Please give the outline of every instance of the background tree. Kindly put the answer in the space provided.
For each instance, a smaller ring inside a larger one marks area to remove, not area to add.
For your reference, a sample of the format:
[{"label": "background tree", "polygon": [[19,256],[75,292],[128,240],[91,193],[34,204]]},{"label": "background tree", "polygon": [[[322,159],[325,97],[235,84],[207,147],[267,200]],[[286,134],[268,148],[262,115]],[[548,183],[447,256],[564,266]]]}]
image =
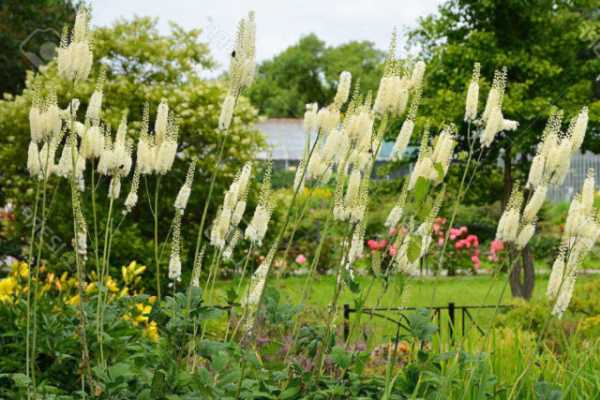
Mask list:
[{"label": "background tree", "polygon": [[[94,54],[108,70],[104,89],[103,119],[109,122],[114,132],[124,112],[128,112],[130,137],[137,141],[145,102],[149,102],[151,124],[155,118],[156,108],[163,97],[175,113],[179,123],[178,156],[173,169],[161,183],[160,217],[161,237],[165,238],[174,214],[173,202],[182,183],[192,155],[199,159],[194,182],[208,182],[216,166],[217,146],[220,134],[217,130],[220,106],[225,95],[225,86],[220,82],[207,82],[199,77],[198,72],[213,65],[207,46],[201,42],[201,29],[186,31],[174,24],[169,35],[159,33],[154,19],[138,18],[131,21],[120,20],[110,27],[94,31]],[[94,77],[72,89],[68,83],[59,81],[54,61],[38,75],[29,74],[23,94],[0,101],[0,162],[4,166],[0,172],[0,189],[7,200],[15,205],[18,223],[12,235],[14,245],[22,246],[30,228],[27,218],[23,215],[32,204],[33,181],[28,175],[26,169],[27,148],[30,137],[28,117],[33,85],[41,81],[45,86],[54,85],[58,94],[59,106],[64,108],[72,97],[82,101],[80,110],[86,110],[88,100],[95,86]],[[126,223],[115,238],[112,267],[119,267],[132,259],[150,265],[153,222],[147,203],[146,189],[153,193],[155,177],[151,176],[147,182],[141,178],[138,205],[128,219],[133,223]],[[227,161],[221,165],[215,193],[219,195],[243,163],[252,158],[262,140],[258,132],[251,127],[258,112],[242,97],[236,111],[224,157]],[[73,228],[69,222],[69,208],[60,205],[69,203],[68,180],[53,177],[50,190],[49,237],[56,236],[55,245],[43,253],[55,255],[50,264],[53,268],[73,268],[74,263],[60,257],[69,246]],[[183,237],[193,243],[209,185],[195,184],[183,228]],[[108,204],[106,194],[107,181],[102,178],[97,195],[100,216],[104,216]],[[130,185],[129,179],[123,182],[122,195],[117,204],[121,207]],[[84,192],[84,204],[90,205],[90,190]],[[91,164],[87,162],[86,183],[90,181]],[[85,210],[91,227],[90,210]],[[216,208],[220,201],[217,197],[213,202]]]},{"label": "background tree", "polygon": [[[585,105],[589,106],[590,123],[583,149],[597,152],[600,148],[599,134],[600,110],[599,76],[600,63],[597,33],[600,29],[597,13],[599,4],[597,0],[451,0],[441,5],[437,13],[421,20],[418,28],[410,33],[411,42],[421,49],[428,64],[427,80],[424,90],[422,115],[427,115],[435,125],[451,122],[463,127],[459,137],[463,139],[461,146],[465,150],[466,129],[462,123],[466,90],[474,63],[480,61],[482,68],[483,94],[487,94],[494,68],[508,67],[508,86],[503,109],[506,117],[520,122],[519,129],[496,140],[485,160],[492,167],[500,157],[503,162],[503,185],[487,201],[506,200],[516,179],[523,180],[548,117],[555,107],[565,110],[566,119],[570,119]],[[516,266],[511,276],[512,295],[529,298],[533,289],[533,265],[531,251],[527,248],[522,255],[523,263]],[[487,180],[487,173],[480,176]]]},{"label": "background tree", "polygon": [[52,57],[54,45],[58,43],[63,26],[72,24],[79,1],[75,0],[5,0],[0,3],[0,94],[6,93],[17,94],[23,90],[27,70],[38,67],[46,63]]},{"label": "background tree", "polygon": [[350,71],[355,80],[360,79],[363,91],[376,90],[382,69],[383,53],[375,48],[373,42],[363,41],[355,41],[337,46],[329,47],[313,33],[301,38],[297,44],[289,47],[271,59],[263,62],[259,67],[256,81],[250,90],[249,97],[254,105],[269,117],[300,117],[304,114],[305,104],[316,102],[322,106],[335,94],[340,73],[345,70]]}]

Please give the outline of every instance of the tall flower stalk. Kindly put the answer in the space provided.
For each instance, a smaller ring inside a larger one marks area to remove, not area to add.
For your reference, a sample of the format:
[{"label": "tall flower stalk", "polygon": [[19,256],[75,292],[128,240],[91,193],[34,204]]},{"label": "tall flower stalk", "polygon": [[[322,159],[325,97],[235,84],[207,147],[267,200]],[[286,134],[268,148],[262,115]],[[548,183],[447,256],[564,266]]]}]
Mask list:
[{"label": "tall flower stalk", "polygon": [[205,224],[212,198],[217,175],[223,158],[224,152],[238,99],[242,91],[251,85],[254,79],[256,65],[255,56],[256,27],[254,13],[250,12],[246,18],[241,20],[238,27],[234,49],[230,60],[229,71],[229,87],[222,105],[218,123],[218,127],[222,134],[220,135],[218,147],[218,152],[213,172],[210,181],[208,193],[204,205],[200,222],[198,229],[194,254],[194,265],[197,264],[204,236]]}]

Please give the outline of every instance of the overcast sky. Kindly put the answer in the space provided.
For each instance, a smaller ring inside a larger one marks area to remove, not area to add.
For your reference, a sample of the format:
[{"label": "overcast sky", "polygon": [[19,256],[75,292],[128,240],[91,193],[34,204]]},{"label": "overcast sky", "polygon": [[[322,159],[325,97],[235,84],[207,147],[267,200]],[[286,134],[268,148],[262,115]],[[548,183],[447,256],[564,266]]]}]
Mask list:
[{"label": "overcast sky", "polygon": [[354,40],[368,40],[374,42],[378,48],[387,49],[391,32],[396,26],[401,34],[407,27],[415,27],[418,17],[433,13],[443,0],[239,0],[91,0],[93,11],[92,25],[107,26],[120,17],[130,18],[134,15],[158,17],[161,30],[168,32],[168,21],[173,21],[186,28],[202,27],[204,31],[204,40],[208,42],[213,56],[222,66],[226,64],[232,46],[231,41],[238,21],[250,10],[256,11],[257,29],[257,57],[259,61],[269,58],[294,43],[304,34],[315,33],[328,44],[338,44]]}]

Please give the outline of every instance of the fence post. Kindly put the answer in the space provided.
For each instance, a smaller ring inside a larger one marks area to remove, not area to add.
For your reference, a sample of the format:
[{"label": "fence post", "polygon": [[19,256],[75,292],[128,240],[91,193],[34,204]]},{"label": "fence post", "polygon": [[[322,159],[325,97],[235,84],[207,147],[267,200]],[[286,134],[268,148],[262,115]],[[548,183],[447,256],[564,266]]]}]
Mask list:
[{"label": "fence post", "polygon": [[454,335],[455,315],[455,303],[451,302],[449,303],[448,304],[449,326],[449,335],[451,340],[454,340]]},{"label": "fence post", "polygon": [[349,327],[350,309],[350,305],[348,304],[344,304],[343,307],[343,320],[344,318],[343,325],[343,331],[344,341],[348,341],[349,331]]}]

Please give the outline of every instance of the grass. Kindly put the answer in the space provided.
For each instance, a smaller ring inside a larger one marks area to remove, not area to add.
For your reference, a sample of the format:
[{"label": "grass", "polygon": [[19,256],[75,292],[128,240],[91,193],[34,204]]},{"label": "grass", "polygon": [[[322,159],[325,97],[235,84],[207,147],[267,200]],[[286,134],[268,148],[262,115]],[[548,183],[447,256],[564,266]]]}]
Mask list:
[{"label": "grass", "polygon": [[[375,280],[366,301],[366,307],[396,307],[400,306],[413,307],[424,307],[447,306],[451,301],[457,306],[471,306],[509,304],[514,301],[507,283],[507,276],[503,274],[495,277],[487,275],[428,278],[413,278],[403,281],[399,278],[390,283],[386,292],[380,279]],[[280,303],[286,304],[303,305],[302,320],[308,323],[316,323],[324,320],[334,291],[335,277],[319,275],[313,280],[305,292],[306,277],[302,276],[270,279],[269,286],[277,289],[281,296]],[[350,320],[352,339],[357,341],[362,335],[371,347],[387,340],[396,333],[395,325],[380,318],[376,318],[365,315],[357,319],[357,313],[352,313]],[[489,327],[496,312],[495,308],[469,310],[475,322],[484,332]],[[359,294],[352,293],[345,285],[338,303],[338,331],[341,336],[342,316],[341,308],[345,303],[353,307]],[[548,277],[544,276],[537,276],[534,288],[533,299],[542,299],[545,295]],[[444,310],[438,322],[441,327],[443,342],[448,338],[448,314]],[[476,340],[479,334],[471,320],[466,317],[465,324],[467,335]],[[365,295],[373,278],[366,276],[358,276],[361,294]],[[222,281],[217,285],[223,302],[225,297],[225,290],[230,287],[231,281]],[[457,310],[455,323],[457,335],[462,335],[462,314]],[[578,281],[579,285],[589,279],[600,279],[594,275],[584,275]],[[384,312],[385,316],[398,319],[398,312]]]}]

